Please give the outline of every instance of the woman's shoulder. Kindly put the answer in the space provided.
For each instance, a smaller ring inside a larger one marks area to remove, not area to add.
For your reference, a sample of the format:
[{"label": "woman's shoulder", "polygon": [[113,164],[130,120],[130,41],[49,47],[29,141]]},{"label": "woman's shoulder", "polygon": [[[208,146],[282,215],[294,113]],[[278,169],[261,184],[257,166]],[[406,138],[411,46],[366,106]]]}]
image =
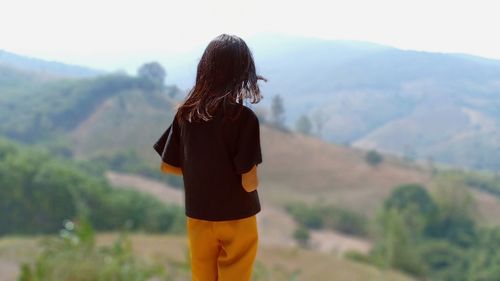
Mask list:
[{"label": "woman's shoulder", "polygon": [[243,121],[250,120],[248,119],[254,120],[258,120],[256,113],[249,107],[243,104],[235,103],[228,103],[231,113],[236,115],[238,120]]},{"label": "woman's shoulder", "polygon": [[245,114],[252,118],[257,118],[257,116],[255,112],[249,107],[245,105],[242,105],[242,111],[246,113]]}]

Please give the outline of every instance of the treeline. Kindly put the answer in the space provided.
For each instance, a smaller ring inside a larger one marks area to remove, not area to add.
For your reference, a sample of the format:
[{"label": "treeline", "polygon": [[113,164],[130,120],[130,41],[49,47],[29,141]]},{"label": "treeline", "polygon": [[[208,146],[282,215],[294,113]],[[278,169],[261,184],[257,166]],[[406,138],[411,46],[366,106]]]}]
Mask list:
[{"label": "treeline", "polygon": [[452,171],[448,171],[450,172],[442,173],[445,177],[453,179],[456,182],[481,191],[489,193],[496,196],[500,196],[500,172],[493,173],[485,172],[472,172]]},{"label": "treeline", "polygon": [[363,237],[367,236],[369,232],[368,230],[369,222],[365,217],[361,215],[348,210],[325,204],[314,205],[301,202],[287,204],[286,210],[303,229],[295,233],[299,233],[309,229],[315,230],[326,229],[335,230],[345,234]]},{"label": "treeline", "polygon": [[132,230],[140,230],[154,232],[184,232],[184,217],[183,210],[177,206],[168,206],[151,196],[131,190],[121,190],[111,188],[103,176],[103,171],[88,163],[78,163],[65,159],[54,157],[42,150],[19,145],[0,139],[0,222],[0,235],[13,234],[30,234],[53,233],[59,230],[62,222],[67,219],[71,219],[78,216],[85,216],[97,230],[114,230],[122,228],[126,225]]}]

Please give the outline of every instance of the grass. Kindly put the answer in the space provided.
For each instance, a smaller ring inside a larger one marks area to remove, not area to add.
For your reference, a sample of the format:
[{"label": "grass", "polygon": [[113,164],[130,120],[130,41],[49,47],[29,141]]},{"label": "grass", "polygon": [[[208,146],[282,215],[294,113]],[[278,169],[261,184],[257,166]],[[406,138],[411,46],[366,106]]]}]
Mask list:
[{"label": "grass", "polygon": [[262,126],[262,138],[263,162],[259,170],[262,185],[260,190],[267,198],[280,205],[284,205],[289,202],[298,200],[313,203],[320,201],[364,214],[371,215],[379,205],[396,185],[412,182],[427,184],[430,180],[430,173],[390,157],[386,157],[376,168],[366,163],[364,152],[323,142],[317,139],[300,135],[288,134]]},{"label": "grass", "polygon": [[[318,253],[313,251],[291,247],[268,246],[260,245],[254,272],[254,281],[290,281],[294,275],[298,280],[333,281],[368,281],[372,280],[377,281],[389,280],[394,281],[408,281],[415,280],[402,274],[391,271],[384,272],[371,266],[358,263],[331,255]],[[134,254],[141,258],[164,264],[171,272],[175,270],[176,280],[190,280],[187,239],[185,236],[167,235],[131,234],[130,237],[132,242]],[[21,262],[32,261],[37,251],[37,241],[41,236],[36,238],[32,237],[8,237],[0,238],[0,268],[2,272],[0,276],[0,281],[15,281],[17,270],[16,264]],[[97,236],[97,245],[110,245],[117,237],[118,233],[102,233]]]}]

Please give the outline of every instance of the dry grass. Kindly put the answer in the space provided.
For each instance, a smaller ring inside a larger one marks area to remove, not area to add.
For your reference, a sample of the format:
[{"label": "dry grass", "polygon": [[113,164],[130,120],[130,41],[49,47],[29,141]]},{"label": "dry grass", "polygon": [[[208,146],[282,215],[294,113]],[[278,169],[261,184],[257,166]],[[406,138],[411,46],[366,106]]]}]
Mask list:
[{"label": "dry grass", "polygon": [[313,202],[324,201],[365,214],[372,214],[383,200],[395,186],[406,183],[420,183],[425,184],[430,181],[430,173],[392,158],[387,158],[378,167],[372,167],[364,161],[364,152],[323,142],[317,139],[296,134],[288,134],[274,130],[266,126],[262,126],[262,138],[263,162],[259,169],[262,180],[261,193],[272,202],[281,205],[287,202],[297,200]]},{"label": "dry grass", "polygon": [[16,281],[19,273],[19,265],[25,262],[31,261],[38,251],[37,241],[31,237],[22,238],[20,237],[4,237],[0,239],[0,281]]},{"label": "dry grass", "polygon": [[[289,281],[293,272],[298,273],[298,280],[331,281],[362,281],[377,280],[406,281],[415,280],[394,272],[383,272],[373,267],[343,259],[331,254],[326,254],[308,250],[300,249],[294,247],[270,246],[261,244],[259,249],[256,267],[256,274],[262,276],[260,280],[279,281]],[[134,253],[144,259],[157,262],[169,268],[173,265],[177,265],[176,272],[179,280],[189,280],[189,268],[187,264],[188,252],[187,238],[183,236],[139,234],[130,234]],[[37,238],[0,238],[0,281],[12,281],[16,280],[18,264],[25,261],[32,261],[37,250]],[[97,236],[97,245],[110,245],[117,237],[117,233],[102,233]]]}]

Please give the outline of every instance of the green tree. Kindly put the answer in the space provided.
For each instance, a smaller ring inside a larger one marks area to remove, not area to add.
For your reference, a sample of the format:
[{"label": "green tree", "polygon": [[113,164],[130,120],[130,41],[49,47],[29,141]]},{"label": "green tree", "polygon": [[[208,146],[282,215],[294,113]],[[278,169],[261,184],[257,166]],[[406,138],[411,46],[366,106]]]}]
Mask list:
[{"label": "green tree", "polygon": [[296,125],[296,130],[300,133],[306,135],[310,135],[312,130],[312,124],[309,118],[305,115],[301,115],[297,120]]},{"label": "green tree", "polygon": [[[427,270],[427,276],[429,276],[431,280],[454,281],[478,281],[479,279],[467,279],[468,265],[469,263],[466,250],[455,245],[446,240],[438,240],[427,240],[422,244],[418,248],[424,264]],[[487,279],[491,281],[495,279]]]},{"label": "green tree", "polygon": [[310,234],[309,230],[305,227],[301,225],[294,231],[293,236],[300,246],[304,247],[308,247],[310,242]]},{"label": "green tree", "polygon": [[468,280],[482,281],[495,280],[500,276],[500,252],[497,250],[500,249],[500,226],[489,228],[484,228],[479,231],[477,245],[471,252],[469,259],[469,269],[467,274]]},{"label": "green tree", "polygon": [[305,227],[312,229],[319,229],[323,228],[324,224],[323,218],[321,213],[305,204],[301,202],[299,203],[288,204],[285,209],[293,216],[296,221]]},{"label": "green tree", "polygon": [[390,196],[384,201],[384,208],[389,209],[394,208],[401,211],[407,208],[415,207],[414,209],[420,214],[427,218],[430,218],[436,214],[437,210],[436,204],[427,191],[424,186],[417,184],[405,184],[397,187],[392,191]]},{"label": "green tree", "polygon": [[378,238],[372,254],[373,258],[381,265],[397,268],[416,276],[423,276],[426,272],[426,268],[420,250],[421,246],[425,241],[425,230],[437,212],[437,207],[434,201],[423,186],[416,184],[406,184],[395,188],[390,195],[384,202],[383,207],[377,216],[376,221]]},{"label": "green tree", "polygon": [[142,65],[138,70],[138,76],[143,80],[152,83],[154,86],[159,87],[163,87],[164,83],[165,83],[166,73],[165,69],[157,62],[150,62]]},{"label": "green tree", "polygon": [[330,229],[338,231],[342,233],[364,237],[368,234],[368,229],[367,227],[368,223],[365,217],[351,211],[324,204],[314,205],[307,205],[301,202],[299,203],[291,203],[286,206],[286,210],[294,219],[300,225],[309,229]]},{"label": "green tree", "polygon": [[61,220],[74,218],[80,211],[80,206],[84,206],[88,211],[88,216],[92,223],[100,230],[111,230],[121,228],[126,222],[132,222],[132,230],[142,230],[154,232],[183,232],[184,215],[182,209],[177,206],[168,206],[147,194],[136,191],[114,189],[108,184],[101,171],[91,169],[84,165],[79,165],[72,161],[55,157],[44,151],[14,144],[0,139],[0,222],[0,235],[7,234],[28,234],[53,233],[58,230]]},{"label": "green tree", "polygon": [[279,95],[275,95],[272,100],[271,108],[272,124],[278,128],[284,128],[285,116],[285,111],[282,97]]},{"label": "green tree", "polygon": [[477,228],[474,218],[477,212],[476,202],[468,190],[453,179],[441,179],[435,188],[434,197],[439,210],[432,222],[427,229],[427,236],[434,238],[445,239],[453,243],[462,247],[468,247],[473,245],[477,238]]},{"label": "green tree", "polygon": [[418,250],[420,239],[416,239],[413,231],[406,222],[406,218],[409,214],[403,214],[395,208],[389,209],[383,209],[378,215],[376,220],[378,228],[377,231],[378,240],[372,251],[373,260],[380,266],[397,268],[410,274],[417,276],[423,276],[425,273],[425,268],[420,254]]},{"label": "green tree", "polygon": [[367,152],[365,156],[365,161],[372,166],[376,167],[377,166],[383,161],[383,156],[375,150],[371,150]]},{"label": "green tree", "polygon": [[321,138],[323,134],[323,129],[325,124],[328,119],[327,115],[326,114],[323,109],[317,109],[313,114],[313,118],[316,130],[316,134]]}]

